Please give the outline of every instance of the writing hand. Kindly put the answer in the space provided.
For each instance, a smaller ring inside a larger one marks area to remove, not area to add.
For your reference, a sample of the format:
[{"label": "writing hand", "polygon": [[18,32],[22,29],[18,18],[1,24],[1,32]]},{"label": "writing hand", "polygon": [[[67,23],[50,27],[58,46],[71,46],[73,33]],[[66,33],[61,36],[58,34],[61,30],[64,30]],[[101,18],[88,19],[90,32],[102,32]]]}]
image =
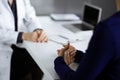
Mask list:
[{"label": "writing hand", "polygon": [[75,58],[74,59],[76,52],[77,51],[71,50],[67,50],[66,52],[65,50],[64,56],[64,60],[67,65],[69,65],[74,62]]},{"label": "writing hand", "polygon": [[76,53],[70,53],[72,52],[76,52],[75,46],[74,48],[72,45],[63,45],[64,48],[67,48],[66,51],[69,52],[71,57],[75,57]]},{"label": "writing hand", "polygon": [[58,52],[58,56],[62,56],[63,57],[66,64],[69,65],[73,62],[74,62],[75,59],[74,58],[76,54],[76,50],[73,46],[69,45],[64,45],[63,48],[59,49]]}]

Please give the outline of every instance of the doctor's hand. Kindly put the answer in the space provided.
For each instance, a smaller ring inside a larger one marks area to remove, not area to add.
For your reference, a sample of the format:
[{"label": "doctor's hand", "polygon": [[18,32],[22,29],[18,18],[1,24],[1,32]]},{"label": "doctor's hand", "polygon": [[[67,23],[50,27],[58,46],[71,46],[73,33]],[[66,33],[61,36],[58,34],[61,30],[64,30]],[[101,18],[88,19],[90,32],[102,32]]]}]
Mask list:
[{"label": "doctor's hand", "polygon": [[35,42],[37,42],[38,36],[39,35],[35,32],[29,32],[27,33],[23,33],[22,36],[22,40],[30,41]]},{"label": "doctor's hand", "polygon": [[42,42],[40,43],[44,42],[47,42],[48,40],[48,38],[46,34],[43,30],[40,29],[33,31],[37,33],[37,42]]},{"label": "doctor's hand", "polygon": [[36,30],[33,32],[23,33],[22,38],[22,40],[30,41],[35,42],[47,42],[48,40],[47,36],[43,30]]}]

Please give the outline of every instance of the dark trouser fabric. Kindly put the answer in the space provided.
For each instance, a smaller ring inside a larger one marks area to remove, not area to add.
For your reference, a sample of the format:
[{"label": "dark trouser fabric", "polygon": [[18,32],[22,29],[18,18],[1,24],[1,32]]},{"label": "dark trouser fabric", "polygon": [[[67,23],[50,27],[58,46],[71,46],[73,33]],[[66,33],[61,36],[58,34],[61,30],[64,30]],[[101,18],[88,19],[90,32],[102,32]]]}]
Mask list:
[{"label": "dark trouser fabric", "polygon": [[43,73],[37,65],[29,54],[26,49],[22,48],[19,48],[14,45],[10,46],[12,47],[13,51],[11,62],[11,71],[10,80],[41,80],[42,79]]}]

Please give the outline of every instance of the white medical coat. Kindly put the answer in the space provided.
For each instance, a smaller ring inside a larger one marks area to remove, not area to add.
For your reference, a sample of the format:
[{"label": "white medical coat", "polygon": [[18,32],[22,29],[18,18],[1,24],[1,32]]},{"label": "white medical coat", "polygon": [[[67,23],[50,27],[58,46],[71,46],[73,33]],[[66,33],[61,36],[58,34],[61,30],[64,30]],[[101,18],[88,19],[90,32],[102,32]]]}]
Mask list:
[{"label": "white medical coat", "polygon": [[10,67],[11,57],[12,53],[11,44],[16,44],[17,39],[19,31],[20,32],[28,31],[31,32],[36,29],[41,27],[39,23],[37,18],[36,18],[34,9],[31,5],[29,0],[16,0],[17,7],[18,23],[18,30],[17,32],[13,31],[15,30],[15,23],[13,14],[10,7],[8,3],[8,0],[0,0],[0,80],[10,80]]}]

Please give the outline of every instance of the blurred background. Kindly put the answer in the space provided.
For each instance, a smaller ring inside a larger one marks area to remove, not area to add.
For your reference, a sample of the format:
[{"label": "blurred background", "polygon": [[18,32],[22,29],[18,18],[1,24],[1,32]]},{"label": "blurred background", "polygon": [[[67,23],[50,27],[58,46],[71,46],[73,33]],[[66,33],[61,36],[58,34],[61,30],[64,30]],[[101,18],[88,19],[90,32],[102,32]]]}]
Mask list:
[{"label": "blurred background", "polygon": [[81,15],[83,11],[83,6],[84,2],[87,2],[100,7],[103,9],[102,15],[102,19],[104,19],[110,16],[114,13],[115,13],[117,9],[116,8],[116,4],[115,0],[31,0],[31,3],[34,7],[38,16],[44,15],[48,15],[52,13],[72,13],[79,14]]}]

